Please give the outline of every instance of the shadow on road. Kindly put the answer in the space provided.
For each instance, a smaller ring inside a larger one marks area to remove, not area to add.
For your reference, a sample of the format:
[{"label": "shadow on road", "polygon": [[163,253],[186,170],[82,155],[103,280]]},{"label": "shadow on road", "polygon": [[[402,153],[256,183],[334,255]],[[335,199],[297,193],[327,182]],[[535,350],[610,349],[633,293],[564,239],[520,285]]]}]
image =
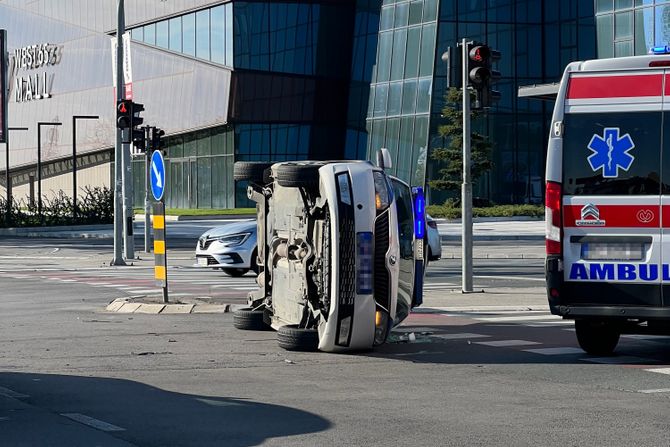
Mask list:
[{"label": "shadow on road", "polygon": [[[502,323],[483,323],[464,318],[432,314],[422,314],[410,324],[395,329],[388,343],[378,347],[367,356],[425,363],[450,364],[589,364],[612,363],[624,366],[657,366],[670,365],[670,337],[640,336],[622,336],[613,357],[607,358],[591,356],[580,349],[571,326],[548,327],[534,327]],[[409,333],[413,334],[413,339],[409,340]]]},{"label": "shadow on road", "polygon": [[[323,431],[331,427],[329,421],[317,415],[293,408],[250,401],[241,398],[200,396],[171,392],[141,383],[127,380],[74,376],[0,372],[0,386],[26,396],[20,400],[32,407],[48,411],[54,414],[77,413],[126,429],[110,433],[116,437],[137,445],[229,446],[233,447],[254,446],[262,443],[269,438],[283,437]],[[2,426],[2,438],[6,441],[12,439],[22,440],[22,445],[53,445],[54,440],[49,428],[34,425],[30,430],[5,420]],[[0,420],[11,415],[4,414],[0,404]],[[59,425],[69,424],[71,420],[63,418]],[[221,394],[228,394],[232,390],[219,390]],[[20,429],[22,433],[11,433]]]}]

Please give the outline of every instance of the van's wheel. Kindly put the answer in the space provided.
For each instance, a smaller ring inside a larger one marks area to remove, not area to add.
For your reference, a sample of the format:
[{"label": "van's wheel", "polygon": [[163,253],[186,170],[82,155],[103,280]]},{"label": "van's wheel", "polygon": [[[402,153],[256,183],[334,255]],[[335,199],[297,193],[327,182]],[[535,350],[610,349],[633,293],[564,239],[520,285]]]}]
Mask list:
[{"label": "van's wheel", "polygon": [[248,181],[253,183],[262,184],[265,182],[266,176],[264,176],[264,171],[272,165],[271,163],[263,162],[247,162],[242,161],[234,163],[234,181]]},{"label": "van's wheel", "polygon": [[240,268],[222,268],[222,271],[227,275],[233,277],[240,277],[245,275],[249,270],[250,269]]},{"label": "van's wheel", "polygon": [[269,326],[264,321],[264,310],[254,310],[250,308],[237,309],[233,314],[233,323],[235,328],[242,330],[250,330],[261,331],[268,330]]},{"label": "van's wheel", "polygon": [[319,176],[318,169],[325,164],[321,162],[295,162],[291,163],[283,163],[276,168],[276,180],[281,187],[300,187],[310,189],[314,189],[318,188],[319,180]]},{"label": "van's wheel", "polygon": [[589,354],[597,356],[612,356],[620,337],[620,333],[612,323],[597,320],[579,319],[575,321],[576,336],[579,344],[582,349]]},{"label": "van's wheel", "polygon": [[278,345],[282,348],[291,351],[316,351],[318,348],[318,333],[317,329],[312,329],[300,328],[296,325],[287,325],[279,328],[277,332]]}]

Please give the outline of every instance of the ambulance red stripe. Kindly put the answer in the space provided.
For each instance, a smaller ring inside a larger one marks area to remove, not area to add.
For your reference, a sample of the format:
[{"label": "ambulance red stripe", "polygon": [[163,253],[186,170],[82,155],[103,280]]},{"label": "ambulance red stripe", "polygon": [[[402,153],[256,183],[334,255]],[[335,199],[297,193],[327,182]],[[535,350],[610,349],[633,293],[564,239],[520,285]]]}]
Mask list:
[{"label": "ambulance red stripe", "polygon": [[[635,97],[659,97],[663,95],[663,74],[649,74],[647,75],[596,76],[576,77],[574,76],[570,78],[567,93],[567,99],[583,99],[606,98]],[[666,85],[666,92],[669,90]]]},{"label": "ambulance red stripe", "polygon": [[[599,219],[606,223],[600,227],[646,228],[659,228],[660,224],[660,206],[646,205],[597,205],[599,212]],[[582,220],[581,213],[583,205],[563,205],[564,227],[587,227],[592,225],[585,224],[579,226],[576,222]],[[665,218],[670,219],[670,206],[663,206],[663,212]],[[587,217],[584,221],[596,221],[591,217]],[[666,224],[670,228],[670,220],[663,219]],[[593,227],[598,227],[598,225],[593,225]]]}]

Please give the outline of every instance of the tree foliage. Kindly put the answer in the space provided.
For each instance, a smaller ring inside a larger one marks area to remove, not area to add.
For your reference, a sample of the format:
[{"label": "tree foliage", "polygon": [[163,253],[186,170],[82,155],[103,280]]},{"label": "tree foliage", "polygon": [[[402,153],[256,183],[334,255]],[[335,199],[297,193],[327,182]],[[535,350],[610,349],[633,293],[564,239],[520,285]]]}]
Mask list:
[{"label": "tree foliage", "polygon": [[[438,172],[440,176],[428,182],[431,188],[439,190],[457,191],[461,188],[463,165],[463,131],[462,94],[460,89],[450,88],[445,96],[445,106],[442,111],[443,123],[438,128],[438,133],[446,145],[432,150],[431,158],[439,162],[441,167]],[[473,183],[477,183],[481,176],[490,170],[493,166],[491,159],[492,145],[488,137],[482,134],[471,131],[471,176]],[[482,114],[476,111],[471,111],[473,125]]]}]

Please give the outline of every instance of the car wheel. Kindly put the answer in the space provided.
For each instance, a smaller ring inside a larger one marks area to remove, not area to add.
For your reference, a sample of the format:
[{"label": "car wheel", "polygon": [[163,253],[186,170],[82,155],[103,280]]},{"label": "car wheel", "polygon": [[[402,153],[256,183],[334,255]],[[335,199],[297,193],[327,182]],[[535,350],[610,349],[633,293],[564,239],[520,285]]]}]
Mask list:
[{"label": "car wheel", "polygon": [[300,328],[296,325],[286,325],[288,326],[283,326],[278,329],[278,345],[285,350],[294,351],[316,351],[318,348],[318,331],[315,329]]},{"label": "car wheel", "polygon": [[222,268],[223,272],[227,275],[233,277],[240,277],[246,274],[249,270],[250,269],[238,268]]},{"label": "car wheel", "polygon": [[589,354],[597,356],[612,356],[620,337],[620,333],[614,325],[603,321],[581,319],[575,321],[575,327],[577,339],[580,346],[583,350]]},{"label": "car wheel", "polygon": [[264,310],[253,310],[250,308],[237,309],[233,314],[233,323],[235,328],[242,330],[253,330],[258,331],[269,330],[270,328],[264,321]]},{"label": "car wheel", "polygon": [[234,181],[247,181],[259,184],[263,184],[266,177],[264,175],[264,171],[272,165],[271,163],[263,162],[235,162],[234,167]]},{"label": "car wheel", "polygon": [[318,169],[325,164],[318,162],[296,162],[294,163],[285,163],[278,166],[276,173],[276,180],[281,187],[297,187],[311,189],[318,189],[319,177]]}]

